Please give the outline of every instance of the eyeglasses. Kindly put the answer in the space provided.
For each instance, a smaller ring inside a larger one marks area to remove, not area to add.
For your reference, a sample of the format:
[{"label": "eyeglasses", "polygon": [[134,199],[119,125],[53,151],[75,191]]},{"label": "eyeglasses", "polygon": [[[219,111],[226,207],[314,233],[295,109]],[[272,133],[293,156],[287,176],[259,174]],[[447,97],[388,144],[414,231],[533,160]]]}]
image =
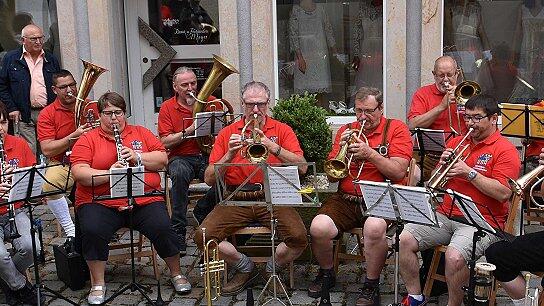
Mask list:
[{"label": "eyeglasses", "polygon": [[44,36],[39,36],[41,37],[22,37],[29,40],[34,43],[39,42],[37,41],[43,42],[44,38]]},{"label": "eyeglasses", "polygon": [[380,104],[373,109],[369,109],[365,110],[357,108],[354,109],[355,113],[358,115],[363,114],[363,113],[367,116],[372,115],[380,106]]},{"label": "eyeglasses", "polygon": [[268,101],[264,101],[266,102],[262,102],[248,103],[244,102],[245,108],[250,110],[255,108],[253,107],[257,106],[259,110],[260,109],[264,109],[268,103]]},{"label": "eyeglasses", "polygon": [[456,74],[457,76],[457,69],[455,72],[451,73],[452,72],[445,74],[436,74],[433,70],[433,76],[434,74],[435,78],[442,79],[446,77],[449,78],[453,78]]},{"label": "eyeglasses", "polygon": [[65,90],[67,87],[76,88],[76,84],[77,86],[76,82],[74,82],[69,84],[58,86],[54,86],[60,90]]},{"label": "eyeglasses", "polygon": [[463,115],[463,118],[465,122],[469,122],[471,119],[474,123],[478,123],[483,119],[488,117],[490,116],[485,116],[477,115],[473,116],[469,115]]},{"label": "eyeglasses", "polygon": [[124,111],[122,110],[116,110],[114,111],[102,111],[101,113],[105,116],[109,117],[113,117],[113,115],[117,116],[118,117],[123,115],[124,113]]}]

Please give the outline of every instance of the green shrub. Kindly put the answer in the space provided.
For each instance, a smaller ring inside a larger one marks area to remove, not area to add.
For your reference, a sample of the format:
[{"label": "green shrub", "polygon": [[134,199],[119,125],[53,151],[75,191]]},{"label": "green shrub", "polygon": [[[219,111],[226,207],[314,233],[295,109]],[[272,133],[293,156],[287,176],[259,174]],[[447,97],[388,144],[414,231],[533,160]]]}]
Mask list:
[{"label": "green shrub", "polygon": [[332,138],[330,128],[326,121],[327,112],[323,108],[316,106],[316,95],[306,93],[303,95],[294,95],[286,99],[279,99],[276,105],[272,110],[272,114],[273,118],[289,125],[294,131],[297,136],[303,150],[305,159],[310,162],[316,162],[316,167],[318,172],[323,172],[323,164],[327,157],[332,145]]}]

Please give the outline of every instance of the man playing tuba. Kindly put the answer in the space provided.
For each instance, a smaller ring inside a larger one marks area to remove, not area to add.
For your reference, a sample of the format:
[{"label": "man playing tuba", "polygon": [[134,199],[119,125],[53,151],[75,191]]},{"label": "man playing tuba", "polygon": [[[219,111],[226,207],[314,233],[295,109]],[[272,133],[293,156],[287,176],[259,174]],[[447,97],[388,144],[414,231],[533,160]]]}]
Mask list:
[{"label": "man playing tuba", "polygon": [[[465,153],[466,160],[460,159],[448,169],[444,189],[451,189],[471,197],[475,203],[486,206],[490,211],[477,207],[490,225],[504,227],[508,211],[508,200],[511,194],[508,178],[518,178],[520,162],[517,150],[497,129],[497,123],[499,108],[493,97],[485,95],[475,95],[468,100],[465,106],[465,113],[463,117],[468,127],[473,130],[464,142],[469,146]],[[466,262],[471,258],[472,238],[476,228],[454,220],[462,220],[463,215],[453,203],[451,197],[445,196],[444,201],[437,209],[437,218],[441,228],[412,224],[406,225],[400,237],[400,271],[409,295],[405,301],[405,305],[415,306],[425,304],[425,298],[422,294],[420,285],[417,252],[440,245],[448,245],[445,257],[445,273],[448,290],[448,306],[462,305],[463,294],[462,287],[468,281],[469,271]],[[445,165],[453,150],[465,137],[459,136],[448,141],[447,148],[441,156],[439,165]],[[498,239],[495,235],[487,235],[477,242],[476,256],[480,257],[486,248]]]},{"label": "man playing tuba", "polygon": [[[338,193],[327,199],[312,222],[310,229],[312,240],[312,250],[320,266],[320,270],[316,278],[308,289],[308,295],[315,298],[320,297],[322,288],[323,276],[327,274],[332,277],[331,287],[334,286],[333,257],[333,239],[344,232],[356,227],[364,227],[364,253],[367,263],[367,272],[362,291],[355,305],[380,305],[379,277],[386,258],[387,248],[386,234],[387,223],[384,219],[362,216],[366,208],[361,192],[352,181],[356,180],[385,181],[401,182],[404,178],[412,155],[413,145],[408,127],[401,121],[394,119],[388,119],[383,116],[383,95],[378,89],[363,87],[358,90],[355,99],[355,110],[357,121],[343,127],[337,133],[329,158],[344,159],[347,174],[336,176],[343,171],[327,171],[331,181],[340,181]],[[342,147],[347,145],[347,156],[337,156]],[[357,137],[352,131],[362,129],[362,137]]]}]

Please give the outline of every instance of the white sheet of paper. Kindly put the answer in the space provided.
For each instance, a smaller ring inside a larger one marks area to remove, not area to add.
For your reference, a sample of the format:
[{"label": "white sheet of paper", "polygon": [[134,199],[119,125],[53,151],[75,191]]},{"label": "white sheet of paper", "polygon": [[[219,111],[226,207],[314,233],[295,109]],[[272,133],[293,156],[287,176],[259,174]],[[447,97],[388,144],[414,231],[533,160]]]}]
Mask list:
[{"label": "white sheet of paper", "polygon": [[432,208],[430,200],[430,195],[425,187],[415,187],[399,185],[393,185],[397,192],[394,193],[395,199],[398,206],[401,218],[407,222],[434,226],[438,226],[435,213]]},{"label": "white sheet of paper", "polygon": [[425,151],[430,151],[441,152],[445,150],[445,143],[446,135],[444,130],[434,130],[432,129],[416,128],[423,131],[422,138],[422,144],[419,143],[419,139],[414,135],[415,141],[414,142],[415,148],[419,150],[420,147],[423,147]]},{"label": "white sheet of paper", "polygon": [[[111,168],[110,171],[110,187],[111,197],[127,197],[127,168]],[[132,178],[132,196],[140,196],[144,194],[144,166],[138,167],[131,167],[133,175]]]},{"label": "white sheet of paper", "polygon": [[[303,204],[302,200],[302,196],[298,191],[300,188],[300,180],[297,166],[287,166],[285,167],[271,167],[268,171],[268,177],[272,204],[276,205]],[[290,184],[296,185],[296,188]],[[273,170],[277,171],[278,173],[274,172]]]},{"label": "white sheet of paper", "polygon": [[[445,191],[452,197],[455,204],[462,213],[467,221],[474,220],[478,226],[487,230],[493,233],[496,232],[486,220],[476,206],[471,197],[455,191],[449,189]],[[464,206],[468,209],[466,212],[461,203],[456,199],[455,200],[454,194],[462,198]]]},{"label": "white sheet of paper", "polygon": [[[16,201],[25,200],[27,196],[27,192],[30,181],[30,174],[28,170],[33,167],[25,167],[16,169],[12,173],[12,188],[11,188],[8,200],[9,202]],[[43,175],[35,174],[32,188],[31,195],[33,197],[39,196],[42,192],[42,188],[46,180],[42,177],[45,175],[45,168],[38,166],[37,169]]]},{"label": "white sheet of paper", "polygon": [[[396,220],[396,216],[391,198],[387,189],[388,184],[384,182],[358,181],[354,183],[359,185],[359,187],[363,195],[367,209],[366,214],[372,216],[381,218],[389,220]],[[384,191],[386,193],[384,196]]]},{"label": "white sheet of paper", "polygon": [[[217,135],[221,129],[225,126],[225,122],[226,120],[224,112],[220,111],[213,112],[201,112],[196,114],[195,123],[195,129],[196,127],[195,133],[196,137],[207,136],[213,133],[213,135]],[[212,126],[212,122],[214,122],[214,127],[213,132],[211,126]]]}]

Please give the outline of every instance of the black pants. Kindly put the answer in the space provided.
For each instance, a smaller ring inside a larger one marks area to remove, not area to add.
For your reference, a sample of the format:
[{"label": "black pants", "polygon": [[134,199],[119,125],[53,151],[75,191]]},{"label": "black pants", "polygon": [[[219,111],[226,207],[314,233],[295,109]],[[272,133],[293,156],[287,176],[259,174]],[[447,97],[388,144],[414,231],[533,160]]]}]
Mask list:
[{"label": "black pants", "polygon": [[544,231],[523,235],[515,238],[512,242],[502,241],[495,243],[488,248],[485,253],[487,261],[497,266],[497,268],[494,274],[497,280],[504,282],[508,282],[513,280],[519,275],[521,271],[529,271],[538,272],[544,270]]},{"label": "black pants", "polygon": [[[82,254],[85,260],[95,260],[106,261],[108,257],[109,249],[108,245],[114,233],[119,229],[123,227],[129,227],[129,211],[121,211],[98,204],[92,203],[88,204],[83,204],[77,211],[81,228]],[[179,240],[171,225],[169,217],[164,202],[155,202],[148,205],[140,206],[135,206],[133,210],[133,223],[134,229],[138,231],[149,239],[156,249],[158,254],[162,258],[166,258],[179,254]]]}]

